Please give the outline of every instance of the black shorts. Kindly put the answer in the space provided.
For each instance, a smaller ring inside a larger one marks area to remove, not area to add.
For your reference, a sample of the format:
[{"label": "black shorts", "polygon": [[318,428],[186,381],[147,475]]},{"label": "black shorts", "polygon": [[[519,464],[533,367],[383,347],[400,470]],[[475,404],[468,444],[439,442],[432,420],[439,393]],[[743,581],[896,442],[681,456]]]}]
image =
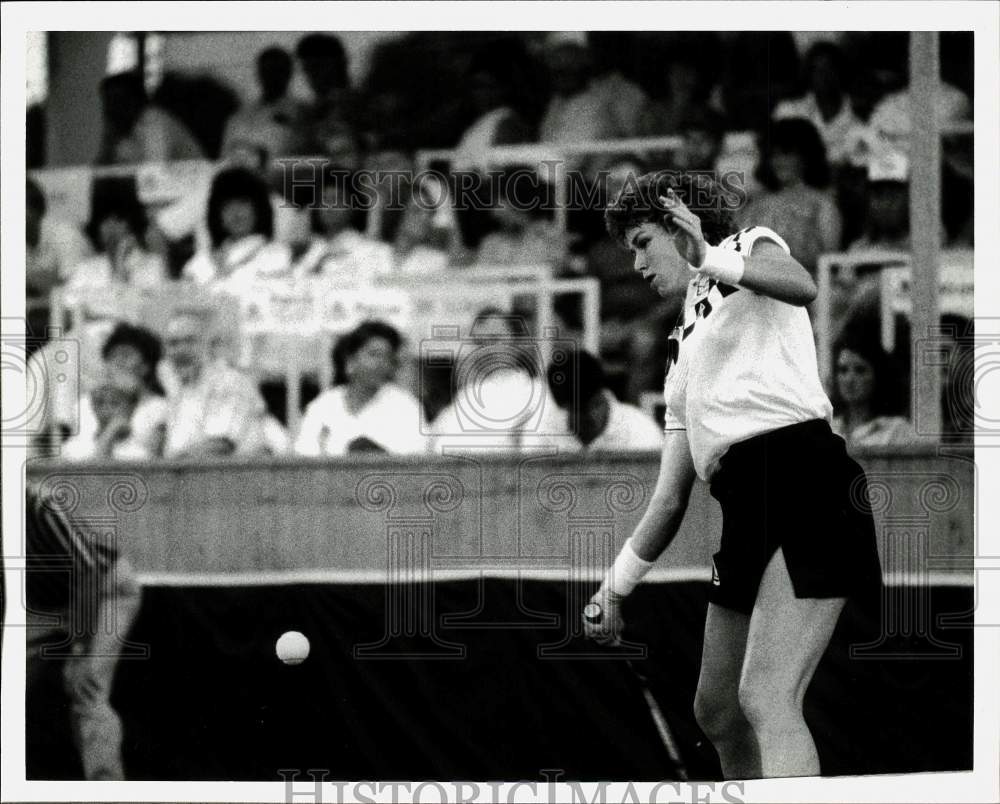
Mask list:
[{"label": "black shorts", "polygon": [[766,433],[731,446],[711,482],[711,494],[721,503],[723,518],[721,549],[714,555],[710,602],[750,615],[764,570],[777,549],[782,548],[796,598],[850,597],[879,591],[882,580],[875,530],[864,471],[847,453],[844,440],[834,434],[825,420],[813,420]]}]

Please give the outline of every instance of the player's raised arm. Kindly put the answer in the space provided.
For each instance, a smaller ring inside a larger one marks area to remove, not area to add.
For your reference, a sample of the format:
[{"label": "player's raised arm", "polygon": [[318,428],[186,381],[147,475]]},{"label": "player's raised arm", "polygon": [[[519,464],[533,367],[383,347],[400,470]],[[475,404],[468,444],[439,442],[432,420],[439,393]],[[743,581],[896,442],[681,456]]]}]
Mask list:
[{"label": "player's raised arm", "polygon": [[601,605],[604,615],[600,623],[584,619],[586,634],[602,643],[614,643],[621,634],[622,622],[619,608],[622,601],[629,595],[676,535],[686,510],[695,474],[686,430],[670,430],[666,432],[657,484],[647,509],[632,535],[626,542],[615,562],[606,575],[600,588],[590,601]]},{"label": "player's raised arm", "polygon": [[796,306],[805,306],[814,300],[818,292],[816,285],[806,269],[775,241],[764,238],[756,239],[748,256],[731,248],[708,245],[703,236],[700,218],[681,201],[671,189],[658,199],[665,209],[664,224],[679,254],[688,262],[691,269],[730,285],[736,285]]},{"label": "player's raised arm", "polygon": [[813,279],[806,269],[780,246],[771,240],[760,239],[755,242],[749,257],[742,258],[744,262],[744,271],[739,284],[743,287],[787,303],[797,306],[804,306],[814,301],[819,291]]}]

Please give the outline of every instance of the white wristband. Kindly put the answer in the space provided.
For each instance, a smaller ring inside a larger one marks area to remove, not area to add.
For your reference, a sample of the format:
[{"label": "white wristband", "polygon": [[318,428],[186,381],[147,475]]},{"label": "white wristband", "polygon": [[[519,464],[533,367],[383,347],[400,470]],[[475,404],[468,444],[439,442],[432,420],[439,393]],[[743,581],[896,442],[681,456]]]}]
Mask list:
[{"label": "white wristband", "polygon": [[705,259],[700,267],[694,269],[722,282],[729,284],[736,285],[742,280],[745,268],[745,262],[743,256],[738,252],[716,246],[707,246]]},{"label": "white wristband", "polygon": [[632,546],[632,541],[630,537],[625,543],[620,553],[606,575],[603,584],[607,591],[622,597],[629,595],[652,567],[654,562],[644,560],[637,555]]}]

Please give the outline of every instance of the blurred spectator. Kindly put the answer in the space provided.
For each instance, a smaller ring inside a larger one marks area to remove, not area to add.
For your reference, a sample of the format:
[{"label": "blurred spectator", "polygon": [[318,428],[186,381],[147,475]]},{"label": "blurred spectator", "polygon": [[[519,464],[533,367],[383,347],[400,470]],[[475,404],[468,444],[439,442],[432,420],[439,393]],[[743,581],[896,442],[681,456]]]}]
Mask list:
[{"label": "blurred spectator", "polygon": [[[876,137],[888,143],[892,147],[909,155],[909,138],[913,126],[910,89],[906,87],[883,98],[876,104],[869,120],[869,126]],[[934,95],[934,105],[938,126],[945,127],[950,123],[972,119],[972,106],[967,94],[941,80]]]},{"label": "blurred spectator", "polygon": [[535,265],[557,267],[565,260],[568,248],[567,236],[555,224],[550,206],[546,210],[546,199],[551,196],[550,188],[546,186],[536,172],[528,169],[514,170],[494,175],[499,194],[496,205],[489,212],[500,228],[482,239],[477,254],[477,262],[481,264],[531,266]]},{"label": "blurred spectator", "polygon": [[910,245],[909,204],[909,160],[904,154],[894,151],[887,151],[871,159],[867,173],[867,211],[864,234],[848,247],[850,251],[861,251],[875,248],[894,251],[907,251]]},{"label": "blurred spectator", "polygon": [[328,152],[326,140],[346,123],[353,126],[356,122],[355,102],[349,83],[347,54],[339,38],[329,33],[309,33],[297,43],[296,53],[313,96],[311,102],[303,111],[303,149],[309,154],[324,154]]},{"label": "blurred spectator", "polygon": [[681,52],[671,58],[668,65],[663,97],[648,102],[642,110],[638,120],[637,131],[638,136],[658,137],[679,134],[683,123],[694,110],[707,106],[712,89],[712,78],[710,72],[693,53]]},{"label": "blurred spectator", "polygon": [[441,410],[430,426],[432,451],[438,453],[516,450],[528,445],[553,447],[572,441],[566,428],[565,418],[552,399],[542,374],[536,340],[528,336],[526,324],[522,318],[506,314],[496,308],[486,308],[475,317],[468,339],[460,344],[454,358],[453,386],[455,390],[453,401]]},{"label": "blurred spectator", "polygon": [[592,31],[587,34],[587,40],[592,57],[593,69],[592,89],[597,96],[603,95],[617,127],[627,136],[631,136],[638,130],[640,117],[647,104],[647,98],[643,89],[625,76],[622,69],[635,45],[635,34],[628,31]]},{"label": "blurred spectator", "polygon": [[[628,91],[616,96],[614,87],[621,82],[611,77],[596,81],[591,55],[586,46],[572,33],[551,34],[546,53],[546,57],[553,93],[540,124],[539,141],[545,143],[563,143],[633,137],[637,130],[639,112],[645,99],[640,90],[636,96]],[[578,168],[588,175],[592,175],[605,162],[607,158],[568,159],[570,165]]]},{"label": "blurred spectator", "polygon": [[717,57],[721,64],[720,86],[722,106],[725,114],[727,131],[765,131],[775,104],[793,95],[800,73],[798,52],[792,35],[787,31],[721,31]]},{"label": "blurred spectator", "polygon": [[[601,357],[608,366],[625,377],[624,396],[630,401],[637,401],[641,392],[662,387],[664,362],[666,358],[666,337],[680,310],[679,302],[662,299],[634,269],[634,261],[631,253],[606,235],[594,243],[587,255],[587,272],[601,283]],[[642,164],[630,159],[623,159],[609,169],[605,202],[616,197],[627,181],[634,181],[646,171]]]},{"label": "blurred spectator", "polygon": [[435,174],[429,174],[412,188],[412,197],[405,209],[393,242],[395,258],[395,273],[402,275],[417,275],[435,273],[445,270],[452,262],[461,259],[461,239],[445,182]]},{"label": "blurred spectator", "polygon": [[82,232],[74,225],[48,213],[46,199],[39,185],[29,178],[26,185],[26,292],[29,297],[47,296],[52,289],[66,281],[72,269],[92,254],[92,249]]},{"label": "blurred spectator", "polygon": [[213,181],[208,203],[207,223],[211,241],[211,251],[196,253],[184,268],[183,277],[202,283],[217,280],[226,280],[237,286],[254,280],[286,276],[290,273],[291,253],[286,245],[273,242],[274,224],[273,208],[267,186],[254,173],[240,168],[232,168],[220,172]]},{"label": "blurred spectator", "polygon": [[557,405],[566,412],[568,431],[575,434],[584,448],[590,451],[607,450],[658,450],[662,448],[663,432],[656,422],[637,407],[619,402],[607,387],[605,375],[599,360],[588,352],[580,350],[558,363],[550,362],[547,372],[548,386]]},{"label": "blurred spectator", "polygon": [[[267,186],[270,178],[271,161],[267,150],[251,141],[234,137],[227,142],[218,171],[213,175],[207,175],[184,195],[156,213],[154,220],[156,231],[173,244],[193,237],[194,251],[207,253],[213,248],[207,221],[207,215],[213,183],[220,174],[232,169],[240,169],[254,174]],[[268,194],[273,220],[274,240],[294,248],[307,242],[309,237],[309,217],[307,211],[298,209],[280,193],[270,189]]]},{"label": "blurred spectator", "polygon": [[95,197],[88,232],[96,248],[97,254],[72,268],[67,284],[71,287],[93,287],[119,283],[147,287],[160,285],[167,280],[166,264],[162,256],[154,253],[148,248],[146,239],[148,226],[145,209],[137,199],[124,196],[109,196],[99,201]]},{"label": "blurred spectator", "polygon": [[486,152],[493,146],[530,142],[532,133],[528,125],[510,103],[514,90],[499,64],[495,64],[489,59],[484,57],[473,61],[468,80],[468,96],[474,111],[474,121],[465,131],[455,148],[451,165],[453,170],[483,170],[487,169]]},{"label": "blurred spectator", "polygon": [[227,150],[234,140],[251,143],[263,149],[273,158],[296,155],[298,150],[298,136],[301,112],[299,103],[287,93],[294,67],[291,55],[281,47],[268,47],[259,54],[256,62],[257,78],[260,89],[260,99],[237,112],[228,120],[223,140],[223,151]]},{"label": "blurred spectator", "polygon": [[679,132],[682,137],[682,147],[674,154],[671,166],[679,170],[692,171],[714,170],[722,149],[724,132],[724,122],[722,117],[709,107],[696,107],[679,121]]},{"label": "blurred spectator", "polygon": [[762,147],[763,155],[757,177],[768,191],[754,196],[737,216],[740,226],[764,226],[781,233],[795,258],[815,276],[818,257],[824,253],[841,251],[841,218],[832,195],[827,191],[830,175],[823,144],[817,131],[811,122],[798,118],[775,121]]},{"label": "blurred spectator", "polygon": [[96,161],[98,165],[127,164],[186,160],[203,158],[202,148],[185,126],[165,110],[149,103],[141,74],[137,72],[127,72],[105,77],[99,85],[104,126],[100,148]]},{"label": "blurred spectator", "polygon": [[166,328],[166,354],[168,366],[163,376],[168,393],[168,412],[164,456],[172,458],[196,458],[237,454],[258,454],[267,450],[265,438],[266,406],[253,380],[244,374],[221,362],[209,360],[207,325],[202,316],[181,312],[172,317]]},{"label": "blurred spectator", "polygon": [[319,203],[311,211],[313,238],[307,250],[295,263],[292,270],[296,276],[321,276],[344,283],[363,281],[371,277],[390,275],[393,270],[393,252],[391,246],[368,237],[359,227],[359,199],[353,175],[340,171],[325,171],[319,187]]},{"label": "blurred spectator", "polygon": [[153,333],[141,327],[120,323],[113,330],[102,347],[103,375],[92,391],[81,398],[79,431],[63,445],[63,454],[70,459],[114,458],[124,460],[143,460],[158,457],[162,452],[166,429],[167,405],[162,389],[156,378],[156,368],[162,356],[161,342]]},{"label": "blurred spectator", "polygon": [[910,422],[899,414],[901,406],[896,393],[901,379],[875,338],[868,338],[852,333],[840,341],[834,348],[835,381],[831,399],[834,409],[832,429],[844,438],[849,447],[882,446],[915,442],[916,437]]},{"label": "blurred spectator", "polygon": [[849,85],[844,53],[837,44],[821,40],[810,47],[805,57],[804,69],[807,94],[800,98],[785,100],[778,103],[773,114],[775,120],[801,118],[810,122],[818,131],[825,146],[827,159],[832,163],[843,163],[848,157],[847,148],[849,131],[862,122],[854,115],[846,89]]},{"label": "blurred spectator", "polygon": [[311,456],[340,456],[357,452],[381,452],[397,454],[423,453],[426,448],[421,407],[417,399],[396,384],[402,338],[394,328],[380,321],[368,321],[340,338],[334,350],[334,387],[325,391],[307,406],[294,447],[296,454]]}]

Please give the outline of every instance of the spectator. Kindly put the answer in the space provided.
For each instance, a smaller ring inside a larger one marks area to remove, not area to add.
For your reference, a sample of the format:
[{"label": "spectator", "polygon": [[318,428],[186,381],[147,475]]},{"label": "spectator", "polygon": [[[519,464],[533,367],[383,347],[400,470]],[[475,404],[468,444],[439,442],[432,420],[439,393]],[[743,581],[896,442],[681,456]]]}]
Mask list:
[{"label": "spectator", "polygon": [[[571,34],[552,34],[546,53],[546,57],[553,93],[540,124],[539,140],[544,143],[561,143],[613,139],[634,136],[637,129],[638,110],[635,114],[621,115],[616,98],[604,83],[595,81],[591,55],[586,46]],[[569,160],[569,164],[580,169],[588,176],[593,175],[606,160],[595,158],[586,160]]]},{"label": "spectator", "polygon": [[297,140],[302,112],[299,103],[287,93],[293,70],[293,62],[289,53],[281,47],[270,47],[262,50],[257,59],[257,79],[260,89],[260,98],[231,117],[227,124],[223,140],[223,151],[229,150],[234,141],[251,143],[266,151],[270,156],[276,158],[296,155],[298,151]]},{"label": "spectator", "polygon": [[474,121],[465,131],[455,149],[451,164],[453,170],[474,170],[485,171],[488,166],[486,158],[488,150],[494,146],[530,142],[532,131],[511,104],[513,88],[503,74],[499,64],[494,64],[485,57],[473,62],[468,80],[469,99],[473,107]]},{"label": "spectator", "polygon": [[91,218],[87,228],[97,251],[96,255],[76,265],[72,270],[67,283],[71,287],[96,287],[119,283],[145,287],[158,286],[167,280],[166,264],[162,256],[151,252],[146,241],[148,226],[145,210],[137,199],[120,196],[109,196],[100,201],[95,197]]},{"label": "spectator", "polygon": [[437,453],[517,450],[528,445],[549,447],[568,444],[565,419],[551,398],[546,382],[541,378],[535,341],[529,337],[523,319],[508,315],[496,308],[486,308],[476,316],[467,342],[462,343],[454,357],[453,376],[454,398],[431,423],[431,450]]},{"label": "spectator", "polygon": [[398,454],[423,453],[426,448],[420,403],[414,396],[397,385],[395,379],[398,372],[402,338],[392,326],[379,321],[368,321],[343,336],[334,349],[334,387],[325,391],[307,406],[294,448],[297,454],[309,456],[339,456],[359,452],[380,452]]},{"label": "spectator", "polygon": [[209,361],[208,341],[205,322],[201,316],[181,311],[172,317],[166,328],[166,355],[168,366],[163,378],[168,391],[168,414],[164,455],[170,458],[197,458],[238,454],[258,454],[266,449],[265,428],[266,406],[255,384],[249,377],[219,361]]},{"label": "spectator", "polygon": [[405,209],[393,242],[396,265],[394,271],[400,275],[418,275],[436,273],[446,270],[453,260],[457,261],[462,250],[461,239],[445,182],[435,174],[430,174],[413,187],[413,194]]},{"label": "spectator", "polygon": [[603,96],[617,127],[628,137],[638,131],[640,117],[647,103],[645,92],[635,83],[627,78],[623,72],[623,63],[629,56],[637,41],[635,33],[627,31],[592,31],[587,34],[587,41],[592,55],[593,67],[592,88],[596,95]]},{"label": "spectator", "polygon": [[213,181],[208,203],[207,222],[211,243],[211,252],[199,252],[184,266],[183,277],[202,283],[217,280],[224,280],[237,287],[246,282],[289,275],[292,255],[286,245],[273,242],[274,224],[273,210],[267,186],[252,172],[239,168],[230,168],[219,173]]},{"label": "spectator", "polygon": [[640,114],[637,131],[639,136],[655,137],[675,135],[681,132],[683,124],[696,109],[707,107],[712,89],[711,74],[693,53],[679,53],[670,60],[667,70],[665,96],[647,103]]},{"label": "spectator", "polygon": [[25,699],[26,714],[25,759],[29,778],[55,778],[52,765],[59,767],[62,758],[52,757],[52,732],[68,725],[82,765],[82,777],[89,781],[120,781],[125,779],[122,754],[122,723],[111,702],[112,682],[141,602],[141,591],[125,555],[120,555],[116,539],[99,535],[105,528],[76,527],[68,520],[55,499],[30,485],[26,490],[25,523],[26,650]]},{"label": "spectator", "polygon": [[[214,175],[208,174],[184,195],[158,212],[155,217],[156,230],[169,242],[177,243],[193,237],[195,252],[209,253],[212,249],[212,241],[207,223],[209,202],[213,183],[221,173],[234,169],[240,169],[255,174],[267,187],[271,170],[270,154],[259,145],[247,140],[234,137],[226,143],[220,168]],[[273,220],[274,240],[295,249],[309,240],[309,223],[308,214],[287,201],[283,194],[270,189],[268,194]]]},{"label": "spectator", "polygon": [[101,353],[104,365],[104,373],[91,393],[83,396],[80,401],[80,424],[78,433],[64,444],[64,455],[71,459],[114,458],[125,460],[141,460],[158,457],[162,454],[167,418],[167,404],[155,373],[163,352],[159,339],[145,328],[123,323],[116,326],[103,345]]},{"label": "spectator", "polygon": [[895,393],[899,379],[888,357],[876,340],[848,333],[835,347],[835,379],[831,400],[834,410],[832,425],[834,432],[843,437],[850,447],[882,446],[915,442],[915,434],[909,421],[898,414],[901,407]]},{"label": "spectator", "polygon": [[789,31],[722,31],[717,54],[720,64],[720,94],[728,131],[766,131],[775,104],[792,95],[800,73],[799,56],[793,37]]},{"label": "spectator", "polygon": [[26,186],[26,289],[28,297],[47,297],[51,290],[65,282],[74,268],[92,254],[92,249],[86,238],[76,226],[47,212],[46,198],[37,183],[28,178]]},{"label": "spectator", "polygon": [[679,129],[682,139],[681,147],[674,156],[672,167],[685,171],[707,171],[714,170],[722,150],[724,131],[724,123],[722,117],[709,107],[697,107],[679,122]]},{"label": "spectator", "polygon": [[816,129],[809,121],[797,118],[776,121],[762,145],[763,155],[758,178],[767,191],[752,198],[737,217],[742,226],[764,226],[781,232],[795,258],[815,276],[818,257],[824,253],[840,251],[841,245],[841,217],[834,200],[827,190],[830,178],[824,146]]},{"label": "spectator", "polygon": [[608,388],[604,372],[599,360],[588,352],[581,350],[559,363],[550,363],[547,372],[549,389],[556,404],[566,412],[568,429],[588,451],[611,450],[658,450],[662,448],[663,432],[654,420],[634,406],[619,402]]},{"label": "spectator", "polygon": [[864,234],[848,247],[850,251],[877,249],[896,251],[907,251],[910,247],[909,202],[909,160],[902,152],[887,151],[872,157],[867,168],[867,211]]},{"label": "spectator", "polygon": [[293,269],[296,276],[321,276],[344,283],[364,281],[371,277],[390,275],[393,270],[393,252],[391,246],[368,237],[359,227],[359,198],[354,176],[345,172],[333,170],[325,172],[319,186],[319,204],[311,210],[313,238],[307,250],[296,262]]},{"label": "spectator", "polygon": [[313,96],[311,104],[304,109],[303,120],[303,148],[309,154],[324,154],[328,152],[326,145],[327,137],[347,123],[353,126],[356,117],[355,102],[349,84],[347,54],[340,39],[328,33],[312,33],[303,37],[297,44],[296,53]]},{"label": "spectator", "polygon": [[[910,87],[905,87],[899,91],[890,93],[879,101],[875,106],[868,124],[875,137],[907,155],[909,154],[909,138],[913,126]],[[957,88],[941,80],[934,97],[934,105],[938,126],[945,127],[951,123],[972,119],[972,107],[968,96]]]},{"label": "spectator", "polygon": [[187,160],[204,158],[201,146],[183,124],[163,109],[149,103],[141,74],[133,71],[105,77],[99,85],[104,126],[100,148],[96,162],[101,165],[128,164]]},{"label": "spectator", "polygon": [[566,236],[554,223],[550,204],[547,209],[546,198],[551,195],[551,188],[543,185],[537,173],[528,169],[515,169],[502,174],[494,174],[499,198],[490,212],[500,229],[486,236],[480,243],[477,256],[477,263],[492,265],[546,266],[557,267],[565,260],[569,244]]},{"label": "spectator", "polygon": [[826,157],[831,163],[838,164],[848,160],[848,134],[862,122],[854,115],[846,89],[851,84],[846,71],[847,66],[843,52],[837,44],[827,41],[818,41],[810,47],[805,57],[804,69],[807,88],[807,93],[802,97],[778,102],[773,115],[774,120],[795,119],[804,119],[812,123],[819,133],[826,149]]}]

